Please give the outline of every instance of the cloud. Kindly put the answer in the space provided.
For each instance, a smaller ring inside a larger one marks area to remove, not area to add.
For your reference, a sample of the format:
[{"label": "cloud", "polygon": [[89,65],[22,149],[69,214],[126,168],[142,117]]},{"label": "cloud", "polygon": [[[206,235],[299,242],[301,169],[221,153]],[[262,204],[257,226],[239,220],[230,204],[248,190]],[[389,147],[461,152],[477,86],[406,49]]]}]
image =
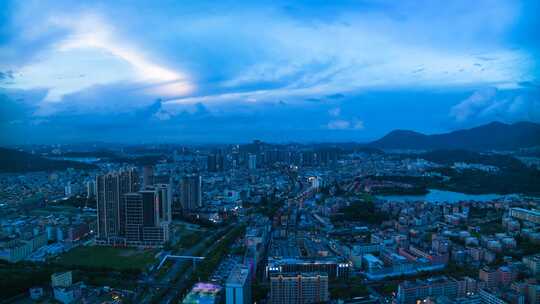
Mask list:
[{"label": "cloud", "polygon": [[356,119],[350,120],[336,119],[338,120],[333,120],[328,122],[326,126],[328,130],[359,130],[364,129],[364,125],[363,121]]},{"label": "cloud", "polygon": [[493,98],[496,96],[497,90],[496,88],[487,88],[475,92],[470,96],[456,105],[451,108],[450,112],[450,116],[459,122],[463,121],[476,114],[482,109],[489,105]]},{"label": "cloud", "polygon": [[364,122],[360,120],[355,120],[353,125],[353,129],[359,129],[357,130],[364,129]]},{"label": "cloud", "polygon": [[531,40],[538,21],[530,6],[509,0],[493,2],[488,0],[440,2],[366,1],[336,1],[313,4],[268,2],[211,2],[199,1],[181,4],[134,1],[128,5],[99,0],[82,4],[65,0],[51,2],[7,0],[8,5],[0,11],[0,72],[0,85],[11,102],[5,104],[17,113],[13,125],[22,128],[31,121],[42,123],[24,131],[47,136],[54,142],[58,134],[100,136],[105,132],[91,133],[100,128],[111,130],[111,137],[122,138],[131,131],[136,136],[151,138],[157,134],[170,138],[220,137],[241,138],[249,134],[302,134],[307,131],[317,140],[321,134],[369,134],[365,132],[335,132],[329,131],[362,129],[364,120],[372,135],[380,135],[392,128],[414,126],[428,132],[455,124],[472,124],[491,119],[535,119],[538,107],[538,49]]},{"label": "cloud", "polygon": [[341,99],[345,97],[345,95],[340,93],[335,93],[337,94],[331,94],[327,96],[326,97],[330,99]]},{"label": "cloud", "polygon": [[111,84],[96,84],[72,93],[66,93],[60,102],[46,102],[38,101],[35,105],[37,109],[33,115],[41,117],[59,115],[78,115],[85,114],[90,115],[117,114],[131,112],[148,106],[156,100],[153,96],[148,96],[144,91],[147,86],[144,84],[140,84],[128,82],[120,82]]},{"label": "cloud", "polygon": [[114,34],[114,30],[111,25],[97,15],[90,14],[75,17],[71,16],[52,17],[50,22],[54,25],[71,29],[72,33],[65,39],[59,42],[56,49],[60,52],[69,51],[75,49],[97,49],[102,50],[130,64],[136,72],[138,81],[147,81],[151,83],[169,83],[159,86],[159,89],[166,89],[162,91],[174,95],[183,95],[191,90],[190,85],[185,74],[155,63],[145,57],[141,51],[135,47],[124,42],[119,36]]},{"label": "cloud", "polygon": [[186,74],[157,63],[137,47],[115,33],[115,28],[98,14],[90,13],[73,13],[67,14],[57,13],[48,17],[43,25],[45,29],[54,28],[63,30],[66,34],[61,37],[48,48],[43,50],[40,58],[18,67],[18,72],[21,76],[14,82],[6,87],[22,89],[31,89],[37,87],[48,88],[48,93],[44,100],[46,102],[60,102],[64,96],[81,91],[96,85],[103,85],[121,81],[151,84],[146,90],[147,94],[162,96],[181,96],[185,95],[193,90],[193,85]]},{"label": "cloud", "polygon": [[8,71],[0,71],[0,81],[9,80],[15,79],[14,78],[14,72],[10,70],[6,70]]},{"label": "cloud", "polygon": [[474,122],[476,123],[494,120],[499,120],[511,122],[522,120],[540,121],[540,90],[530,86],[530,88],[519,90],[498,90],[494,88],[488,88],[475,91],[466,99],[451,107],[449,115],[458,123]]},{"label": "cloud", "polygon": [[328,121],[327,127],[328,129],[333,130],[338,130],[347,129],[350,127],[350,123],[349,121],[341,120],[334,120],[329,122]]},{"label": "cloud", "polygon": [[340,115],[341,111],[342,110],[338,107],[334,108],[333,108],[328,111],[329,115],[334,117],[338,117]]},{"label": "cloud", "polygon": [[[307,98],[318,96],[342,97],[340,91],[349,92],[383,87],[446,86],[485,84],[498,87],[531,80],[529,70],[534,62],[527,51],[505,47],[498,42],[498,37],[506,34],[519,14],[519,7],[510,1],[502,1],[495,5],[480,0],[474,4],[458,1],[447,5],[443,11],[437,4],[422,5],[410,4],[341,3],[311,7],[300,4],[287,8],[273,4],[247,5],[241,2],[231,9],[223,5],[202,3],[181,6],[155,5],[135,2],[133,6],[120,6],[110,2],[91,5],[73,5],[69,14],[64,13],[67,4],[61,1],[58,5],[21,4],[14,7],[12,14],[27,16],[17,19],[27,41],[54,32],[61,33],[50,37],[38,60],[26,65],[18,88],[44,87],[50,89],[47,100],[58,101],[65,95],[88,87],[122,81],[149,82],[157,84],[146,91],[152,97],[188,97],[185,101],[200,102],[197,97],[223,99],[221,95],[242,94],[241,98],[266,102],[274,96],[299,95],[304,92]],[[72,65],[79,71],[82,67],[77,61],[90,57],[95,59],[87,67],[85,80],[50,80],[52,66],[57,74],[77,74],[64,66]],[[482,71],[466,72],[475,68],[478,58],[495,58]],[[262,91],[276,91],[264,99],[254,97]],[[139,15],[140,11],[151,8],[153,14]],[[420,65],[423,71],[410,78],[411,71],[419,70]],[[455,25],[450,28],[446,26],[449,20]],[[496,42],[483,44],[486,39]],[[226,9],[229,14],[219,14]],[[326,15],[333,11],[331,19]]]}]

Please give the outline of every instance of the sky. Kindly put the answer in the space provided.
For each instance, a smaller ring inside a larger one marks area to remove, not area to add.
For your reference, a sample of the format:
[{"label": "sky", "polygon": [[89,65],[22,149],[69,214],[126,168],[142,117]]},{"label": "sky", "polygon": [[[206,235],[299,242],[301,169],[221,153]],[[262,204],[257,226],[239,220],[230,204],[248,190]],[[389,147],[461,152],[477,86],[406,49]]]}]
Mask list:
[{"label": "sky", "polygon": [[339,1],[31,1],[0,0],[0,145],[38,144],[100,141],[130,143],[166,142],[205,143],[247,142],[256,138],[273,142],[308,142],[367,141],[375,139],[394,129],[407,129],[431,134],[471,127],[493,121],[510,123],[520,121],[540,122],[540,1],[497,0],[457,1]]}]

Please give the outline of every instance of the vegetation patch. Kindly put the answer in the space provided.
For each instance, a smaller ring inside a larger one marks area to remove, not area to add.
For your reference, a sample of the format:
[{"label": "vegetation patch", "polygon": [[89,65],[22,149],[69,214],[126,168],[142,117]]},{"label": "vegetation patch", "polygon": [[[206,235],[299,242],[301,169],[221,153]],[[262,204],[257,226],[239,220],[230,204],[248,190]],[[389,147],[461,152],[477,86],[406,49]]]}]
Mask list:
[{"label": "vegetation patch", "polygon": [[130,248],[120,248],[100,246],[82,246],[73,249],[59,257],[55,262],[58,264],[68,266],[78,266],[116,270],[136,270],[143,271],[151,264],[155,262],[155,250],[141,250]]}]

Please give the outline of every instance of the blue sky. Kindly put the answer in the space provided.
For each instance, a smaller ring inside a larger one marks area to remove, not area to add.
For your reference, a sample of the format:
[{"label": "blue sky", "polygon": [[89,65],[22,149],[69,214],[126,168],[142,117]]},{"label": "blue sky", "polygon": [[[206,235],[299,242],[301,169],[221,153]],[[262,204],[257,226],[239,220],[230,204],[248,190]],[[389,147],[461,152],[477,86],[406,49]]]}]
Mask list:
[{"label": "blue sky", "polygon": [[4,1],[0,5],[0,144],[9,144],[98,141],[139,142],[213,142],[246,141],[256,138],[272,141],[364,141],[376,138],[393,129],[411,129],[428,133],[443,132],[493,121],[540,121],[540,81],[539,76],[540,26],[539,1],[252,1],[153,1],[91,1]]}]

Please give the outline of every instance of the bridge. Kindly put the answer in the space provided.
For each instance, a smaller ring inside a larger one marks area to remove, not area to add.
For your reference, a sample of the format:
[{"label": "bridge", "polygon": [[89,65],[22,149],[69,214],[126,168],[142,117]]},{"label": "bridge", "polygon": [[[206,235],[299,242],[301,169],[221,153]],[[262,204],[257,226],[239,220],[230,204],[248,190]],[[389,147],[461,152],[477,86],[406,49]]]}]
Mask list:
[{"label": "bridge", "polygon": [[159,264],[156,269],[157,270],[159,270],[168,258],[169,259],[191,259],[193,263],[193,265],[194,269],[196,265],[196,261],[204,260],[205,258],[206,257],[192,256],[186,256],[172,255],[168,254],[164,256]]}]

